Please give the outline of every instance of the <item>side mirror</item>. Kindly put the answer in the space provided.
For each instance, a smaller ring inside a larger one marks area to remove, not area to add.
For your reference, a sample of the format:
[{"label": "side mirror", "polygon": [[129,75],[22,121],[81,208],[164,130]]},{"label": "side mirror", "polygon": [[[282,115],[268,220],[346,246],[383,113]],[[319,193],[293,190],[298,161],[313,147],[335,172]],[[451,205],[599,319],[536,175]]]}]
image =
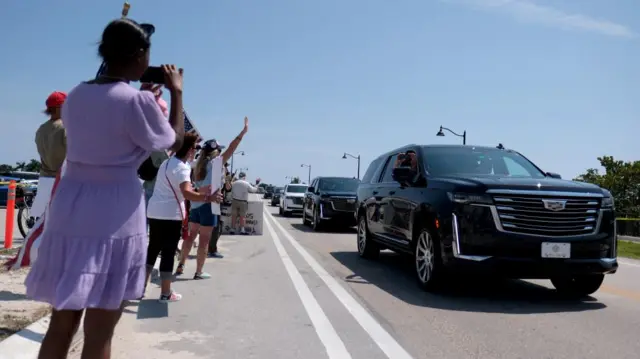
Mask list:
[{"label": "side mirror", "polygon": [[416,173],[412,169],[411,167],[405,166],[399,166],[401,167],[397,167],[392,170],[392,177],[393,179],[401,184],[408,184],[412,182],[414,178]]},{"label": "side mirror", "polygon": [[313,193],[314,193],[314,187],[310,186],[307,188],[307,190],[308,192]]},{"label": "side mirror", "polygon": [[551,172],[547,172],[546,175],[549,177],[557,179],[562,179],[561,175],[556,173]]}]

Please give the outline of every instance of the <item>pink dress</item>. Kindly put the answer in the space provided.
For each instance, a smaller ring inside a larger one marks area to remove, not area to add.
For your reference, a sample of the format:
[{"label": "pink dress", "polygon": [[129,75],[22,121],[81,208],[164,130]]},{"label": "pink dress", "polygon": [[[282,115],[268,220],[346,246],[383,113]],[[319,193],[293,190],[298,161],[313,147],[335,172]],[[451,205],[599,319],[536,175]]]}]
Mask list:
[{"label": "pink dress", "polygon": [[144,196],[140,180],[137,176],[137,168],[149,156],[150,152],[169,148],[175,142],[175,133],[164,116],[152,93],[138,90],[123,82],[108,84],[80,84],[70,92],[62,110],[63,122],[67,132],[67,168],[53,197],[37,259],[26,279],[27,295],[32,299],[49,303],[57,310],[79,310],[87,308],[118,309],[123,301],[140,298],[144,287],[147,237]]}]

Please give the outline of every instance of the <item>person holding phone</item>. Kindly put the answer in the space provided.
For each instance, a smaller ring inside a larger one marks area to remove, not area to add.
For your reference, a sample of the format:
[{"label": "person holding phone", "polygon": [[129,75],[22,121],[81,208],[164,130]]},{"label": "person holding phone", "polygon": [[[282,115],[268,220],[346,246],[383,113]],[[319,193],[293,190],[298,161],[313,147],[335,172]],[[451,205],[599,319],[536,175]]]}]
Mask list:
[{"label": "person holding phone", "polygon": [[153,93],[132,87],[129,82],[139,80],[149,65],[150,34],[134,20],[118,19],[108,24],[103,32],[98,51],[106,66],[106,71],[96,79],[81,83],[69,92],[62,108],[62,121],[67,135],[66,169],[50,202],[50,210],[36,260],[26,279],[26,294],[31,299],[48,303],[52,306],[51,320],[39,352],[39,359],[66,358],[73,337],[84,314],[84,343],[81,355],[83,359],[109,359],[114,330],[121,316],[124,301],[138,299],[143,293],[146,273],[147,233],[144,196],[137,170],[152,151],[177,150],[183,148],[184,124],[182,112],[183,71],[174,65],[162,65],[164,82],[172,97],[168,120],[163,114]]},{"label": "person holding phone", "polygon": [[161,288],[160,302],[172,302],[180,300],[182,296],[171,289],[171,284],[175,254],[182,234],[182,225],[187,213],[184,200],[197,201],[204,203],[219,202],[222,198],[221,194],[212,195],[207,187],[203,186],[201,192],[196,192],[191,183],[191,167],[189,163],[193,160],[196,151],[197,135],[189,133],[185,135],[184,144],[175,154],[161,164],[152,197],[150,198],[147,211],[147,216],[149,220],[149,244],[147,252],[147,274],[145,283],[148,282],[158,256],[161,254],[160,268]]},{"label": "person holding phone", "polygon": [[[190,225],[190,239],[183,242],[180,261],[176,271],[176,275],[183,274],[186,261],[196,237],[199,236],[198,250],[196,268],[194,279],[208,279],[210,275],[202,271],[207,257],[207,252],[213,231],[218,224],[221,213],[220,203],[215,202],[208,205],[202,203],[192,202],[192,212],[189,219]],[[225,182],[224,171],[224,163],[228,161],[236,150],[247,131],[249,122],[246,116],[242,130],[224,151],[225,146],[219,144],[217,140],[213,139],[204,142],[194,172],[195,186],[207,186],[215,192],[221,193]],[[218,258],[224,257],[216,249],[208,255]]]}]

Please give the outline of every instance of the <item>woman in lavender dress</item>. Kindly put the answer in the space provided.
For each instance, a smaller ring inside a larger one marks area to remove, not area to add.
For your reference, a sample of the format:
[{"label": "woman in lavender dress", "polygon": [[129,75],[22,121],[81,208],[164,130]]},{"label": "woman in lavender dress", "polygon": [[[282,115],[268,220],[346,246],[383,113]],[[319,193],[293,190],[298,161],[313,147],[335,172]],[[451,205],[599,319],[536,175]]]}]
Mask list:
[{"label": "woman in lavender dress", "polygon": [[171,65],[163,65],[166,85],[171,94],[171,108],[168,122],[157,103],[152,92],[139,90],[129,85],[129,81],[138,81],[149,64],[150,39],[146,32],[133,20],[119,19],[110,23],[104,30],[98,52],[108,66],[105,75],[95,80],[80,84],[71,91],[62,110],[67,136],[66,170],[53,197],[38,256],[26,280],[27,294],[30,298],[52,304],[53,310],[50,325],[41,346],[39,358],[65,358],[84,311],[84,342],[82,359],[110,359],[112,335],[121,315],[123,301],[139,298],[144,289],[147,240],[144,196],[140,181],[137,177],[137,168],[149,155],[151,151],[180,148],[184,134],[184,123],[182,117],[182,71]]}]

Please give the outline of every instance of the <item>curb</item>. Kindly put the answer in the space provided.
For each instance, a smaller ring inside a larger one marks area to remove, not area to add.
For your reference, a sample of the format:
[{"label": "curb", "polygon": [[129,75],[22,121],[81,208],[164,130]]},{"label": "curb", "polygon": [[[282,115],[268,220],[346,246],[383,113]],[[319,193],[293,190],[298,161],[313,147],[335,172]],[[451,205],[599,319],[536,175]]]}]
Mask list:
[{"label": "curb", "polygon": [[[45,334],[48,329],[50,321],[50,315],[48,315],[33,323],[26,328],[12,335],[0,342],[0,359],[36,359],[38,355],[41,344]],[[83,335],[82,320],[78,331],[74,337],[70,346],[70,352],[82,343]]]}]

